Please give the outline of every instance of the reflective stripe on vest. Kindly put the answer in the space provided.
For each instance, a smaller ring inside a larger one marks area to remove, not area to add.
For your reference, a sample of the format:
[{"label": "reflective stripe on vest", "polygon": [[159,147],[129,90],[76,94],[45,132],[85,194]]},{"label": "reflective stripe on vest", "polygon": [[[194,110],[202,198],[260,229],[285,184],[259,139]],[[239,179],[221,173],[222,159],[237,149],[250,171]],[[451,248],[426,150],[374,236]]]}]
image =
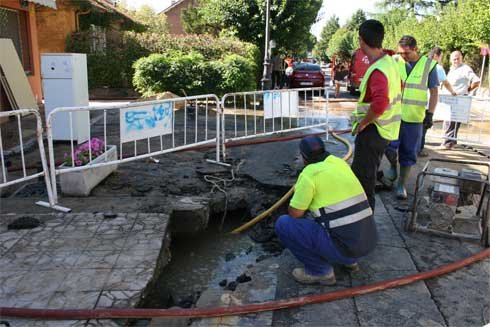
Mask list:
[{"label": "reflective stripe on vest", "polygon": [[425,117],[425,112],[428,99],[427,92],[429,75],[431,71],[436,65],[436,61],[430,59],[425,56],[421,56],[407,77],[405,61],[399,60],[399,65],[400,73],[404,85],[402,99],[401,103],[402,107],[401,111],[402,115],[402,120],[405,122],[418,123],[422,123]]},{"label": "reflective stripe on vest", "polygon": [[392,57],[388,55],[385,55],[376,61],[369,67],[362,80],[360,87],[361,95],[356,109],[353,113],[353,128],[355,129],[357,125],[363,118],[368,110],[371,104],[362,102],[365,96],[367,87],[367,82],[372,72],[377,69],[386,76],[388,83],[388,94],[390,101],[388,106],[382,115],[377,118],[374,123],[380,136],[388,140],[396,140],[398,137],[401,119],[401,80],[399,70],[397,64]]},{"label": "reflective stripe on vest", "polygon": [[[372,216],[373,212],[369,205],[366,195],[363,193],[337,203],[312,211],[312,215],[317,218],[321,218],[315,220],[324,227],[334,228],[351,224]],[[329,226],[326,226],[327,222]]]}]

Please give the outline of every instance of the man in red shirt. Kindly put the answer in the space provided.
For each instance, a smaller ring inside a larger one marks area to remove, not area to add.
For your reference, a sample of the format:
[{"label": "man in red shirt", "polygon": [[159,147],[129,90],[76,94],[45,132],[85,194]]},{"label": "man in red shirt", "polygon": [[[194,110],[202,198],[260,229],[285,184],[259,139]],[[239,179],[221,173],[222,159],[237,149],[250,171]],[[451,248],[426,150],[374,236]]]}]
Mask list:
[{"label": "man in red shirt", "polygon": [[359,28],[359,43],[362,50],[369,58],[370,66],[360,87],[361,95],[354,115],[353,134],[356,135],[354,156],[352,164],[352,169],[363,187],[371,207],[374,212],[375,204],[375,188],[377,172],[384,152],[390,141],[398,138],[400,118],[401,81],[398,67],[394,60],[381,49],[384,36],[384,27],[378,20],[366,20]]}]

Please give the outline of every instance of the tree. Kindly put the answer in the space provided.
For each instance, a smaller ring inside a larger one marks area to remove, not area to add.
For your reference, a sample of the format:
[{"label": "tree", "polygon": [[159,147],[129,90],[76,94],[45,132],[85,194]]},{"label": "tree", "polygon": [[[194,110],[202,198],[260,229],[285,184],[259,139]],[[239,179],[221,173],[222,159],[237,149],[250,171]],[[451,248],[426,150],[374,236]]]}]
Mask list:
[{"label": "tree", "polygon": [[352,16],[345,26],[348,30],[356,32],[358,31],[360,25],[365,21],[366,21],[366,15],[365,13],[362,9],[358,9]]},{"label": "tree", "polygon": [[[148,5],[142,5],[139,9],[135,10],[131,10],[127,9],[123,10],[135,20],[140,23],[146,26],[148,32],[151,32],[160,34],[164,34],[168,33],[169,28],[166,19],[165,15],[159,15]],[[120,4],[119,3],[119,7],[124,8],[124,3]]]},{"label": "tree", "polygon": [[326,59],[328,44],[330,40],[337,30],[340,28],[339,19],[336,15],[332,15],[323,28],[320,36],[320,40],[317,43],[313,51],[315,56],[324,59]]},{"label": "tree", "polygon": [[396,49],[398,42],[402,35],[408,34],[405,27],[408,24],[413,32],[413,26],[416,26],[418,23],[413,16],[407,17],[406,10],[402,9],[392,9],[385,12],[375,14],[374,18],[378,20],[384,25],[385,31],[385,35],[383,45],[383,47],[391,49]]},{"label": "tree", "polygon": [[381,5],[387,8],[392,8],[405,9],[410,11],[412,15],[423,16],[429,16],[439,11],[447,5],[452,4],[457,4],[459,0],[384,0]]},{"label": "tree", "polygon": [[[227,34],[232,34],[244,41],[250,42],[264,48],[265,28],[265,0],[205,0],[200,2],[200,7],[190,10],[186,10],[182,17],[187,31],[193,33],[211,33],[217,35],[225,30]],[[306,50],[309,42],[309,31],[321,6],[322,0],[299,1],[293,0],[271,0],[270,13],[270,23],[271,39],[275,40],[278,49],[294,52]]]},{"label": "tree", "polygon": [[328,48],[328,55],[331,57],[335,55],[340,61],[349,61],[353,51],[358,47],[357,37],[357,33],[350,31],[345,28],[339,28],[336,32],[332,37],[329,43]]}]

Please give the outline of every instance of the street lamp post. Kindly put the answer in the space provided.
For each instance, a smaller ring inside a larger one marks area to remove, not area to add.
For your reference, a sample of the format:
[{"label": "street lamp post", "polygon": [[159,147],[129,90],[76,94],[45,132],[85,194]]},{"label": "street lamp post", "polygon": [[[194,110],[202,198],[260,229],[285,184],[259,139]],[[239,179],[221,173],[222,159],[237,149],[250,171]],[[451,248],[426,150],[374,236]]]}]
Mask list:
[{"label": "street lamp post", "polygon": [[261,80],[262,90],[267,90],[271,88],[271,82],[269,66],[270,66],[269,42],[269,22],[270,4],[270,0],[266,0],[266,14],[265,37],[265,45],[263,69],[263,76]]}]

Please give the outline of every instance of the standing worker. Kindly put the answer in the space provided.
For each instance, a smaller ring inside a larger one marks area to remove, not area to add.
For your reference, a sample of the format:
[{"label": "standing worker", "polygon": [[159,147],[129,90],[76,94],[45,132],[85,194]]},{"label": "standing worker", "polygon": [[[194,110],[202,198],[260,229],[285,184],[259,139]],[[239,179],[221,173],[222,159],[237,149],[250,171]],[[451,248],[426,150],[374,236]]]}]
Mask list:
[{"label": "standing worker", "polygon": [[[426,116],[426,108],[428,100],[428,111],[431,118],[436,106],[438,99],[438,87],[439,83],[435,67],[438,62],[418,53],[416,39],[407,35],[402,37],[398,43],[398,53],[403,60],[398,60],[403,87],[401,111],[401,123],[399,137],[397,140],[391,142],[385,152],[391,166],[387,175],[388,180],[393,182],[398,178],[396,189],[396,197],[399,199],[407,199],[407,193],[405,185],[410,173],[411,167],[416,164],[423,131],[423,123]],[[398,177],[397,166],[397,158],[400,164],[400,173]],[[429,90],[429,100],[427,89]]]},{"label": "standing worker", "polygon": [[[453,96],[457,95],[448,81],[444,68],[440,65],[442,64],[443,52],[440,47],[435,47],[429,52],[428,56],[430,59],[438,61],[436,65],[437,76],[440,84],[440,88],[445,87],[449,93],[453,95]],[[425,139],[427,130],[431,128],[433,124],[433,113],[426,111],[426,115],[424,119],[423,126],[423,132],[421,142],[420,150],[418,154],[419,157],[427,157],[428,153],[424,150],[425,144]]]},{"label": "standing worker", "polygon": [[382,44],[384,36],[384,28],[380,21],[374,20],[366,20],[359,28],[359,41],[360,47],[372,63],[366,72],[360,86],[360,95],[356,110],[353,113],[353,134],[356,135],[354,156],[352,164],[352,169],[363,187],[371,207],[374,211],[375,205],[375,188],[377,173],[383,154],[390,141],[398,138],[400,123],[400,117],[401,81],[398,67],[393,58],[382,51]]},{"label": "standing worker", "polygon": [[326,151],[323,141],[317,136],[307,136],[300,141],[300,152],[305,165],[294,188],[294,195],[290,202],[287,215],[280,216],[275,225],[275,231],[282,244],[291,251],[298,260],[303,263],[305,267],[295,268],[292,273],[295,280],[301,283],[310,284],[334,285],[336,281],[332,263],[342,264],[347,270],[356,271],[360,268],[357,263],[359,258],[364,256],[373,250],[376,244],[378,236],[372,212],[362,187],[358,180],[346,162]]},{"label": "standing worker", "polygon": [[[447,79],[457,95],[467,95],[472,91],[478,87],[480,83],[480,79],[468,65],[462,63],[463,57],[461,51],[453,51],[450,56],[451,65],[450,70],[447,76]],[[457,136],[461,122],[446,121],[444,122],[445,136],[445,141],[441,144],[441,148],[449,150],[455,146],[457,142]]]}]

